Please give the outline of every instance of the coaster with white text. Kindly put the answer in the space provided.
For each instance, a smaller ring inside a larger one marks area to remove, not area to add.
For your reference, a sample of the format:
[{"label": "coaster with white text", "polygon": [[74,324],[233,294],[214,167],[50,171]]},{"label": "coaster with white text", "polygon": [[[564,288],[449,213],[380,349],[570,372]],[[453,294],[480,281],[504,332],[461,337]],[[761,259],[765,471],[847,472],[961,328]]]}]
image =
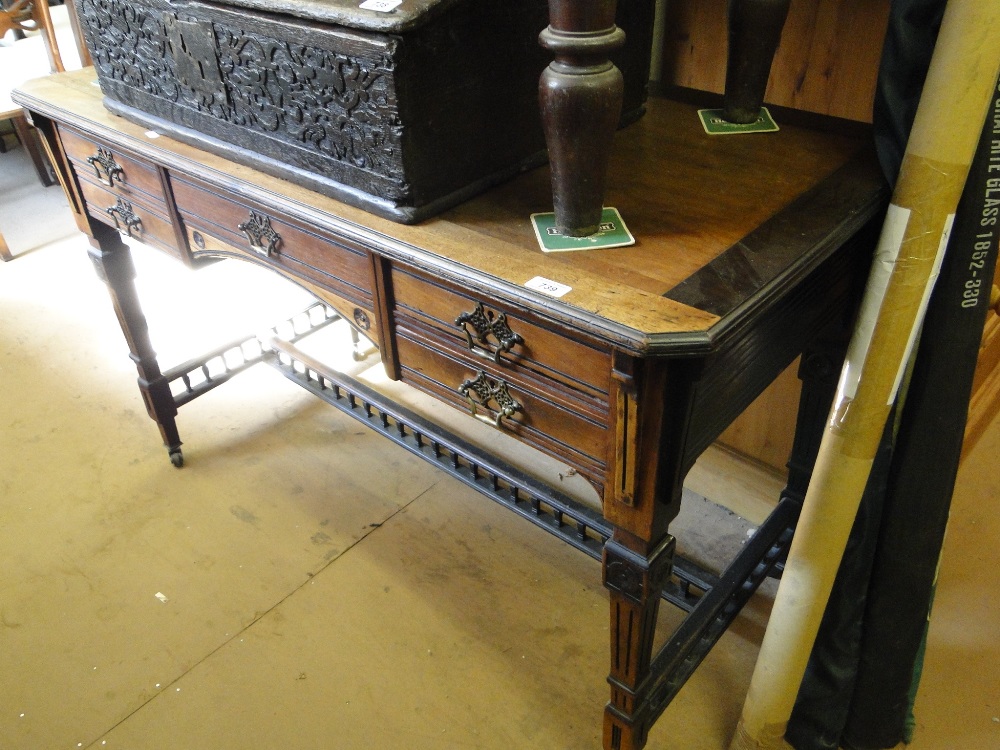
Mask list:
[{"label": "coaster with white text", "polygon": [[555,226],[555,217],[553,212],[531,214],[531,219],[537,239],[542,250],[546,252],[559,252],[620,247],[634,244],[635,240],[625,225],[617,209],[605,206],[602,213],[600,228],[595,234],[583,237],[574,237],[565,234]]},{"label": "coaster with white text", "polygon": [[740,124],[729,122],[722,117],[723,109],[702,109],[697,112],[705,131],[710,135],[743,134],[771,132],[779,131],[779,128],[766,107],[762,107],[759,118],[750,124]]}]

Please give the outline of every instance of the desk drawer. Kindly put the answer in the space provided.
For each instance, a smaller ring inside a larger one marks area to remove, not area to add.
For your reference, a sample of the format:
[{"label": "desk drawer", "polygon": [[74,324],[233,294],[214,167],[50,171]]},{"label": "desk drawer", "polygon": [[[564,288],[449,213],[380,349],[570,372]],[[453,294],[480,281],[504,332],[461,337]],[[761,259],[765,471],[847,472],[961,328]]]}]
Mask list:
[{"label": "desk drawer", "polygon": [[90,182],[82,181],[81,186],[88,213],[97,220],[116,228],[123,234],[166,251],[172,255],[183,258],[185,254],[178,249],[174,228],[170,220],[160,212],[165,208],[162,204],[157,206],[143,196],[132,195],[127,199],[121,196],[118,192]]},{"label": "desk drawer", "polygon": [[[487,422],[556,457],[567,461],[596,483],[604,482],[606,416],[587,408],[574,409],[562,399],[562,404],[543,381],[533,382],[523,374],[516,379],[492,362],[474,361],[459,356],[450,348],[433,348],[413,338],[409,329],[397,327],[395,339],[402,380]],[[502,413],[506,406],[509,413]]]},{"label": "desk drawer", "polygon": [[609,390],[611,366],[610,352],[532,319],[524,312],[464,291],[410,269],[394,265],[391,278],[395,321],[404,325],[409,320],[437,331],[456,346],[479,358],[489,360],[509,371],[521,371],[554,381],[564,388],[606,401]]},{"label": "desk drawer", "polygon": [[[193,230],[210,236],[229,246],[245,250],[247,254],[289,275],[320,286],[355,304],[372,309],[374,296],[373,265],[367,252],[351,247],[314,228],[278,218],[275,214],[252,203],[232,200],[216,194],[211,188],[187,177],[171,174],[171,186],[178,212],[189,233]],[[198,256],[199,246],[193,243],[190,251]]]},{"label": "desk drawer", "polygon": [[131,157],[119,148],[113,148],[93,139],[84,136],[69,128],[60,129],[63,146],[80,181],[105,187],[126,199],[140,198],[148,205],[155,205],[161,214],[166,215],[164,191],[157,168]]}]

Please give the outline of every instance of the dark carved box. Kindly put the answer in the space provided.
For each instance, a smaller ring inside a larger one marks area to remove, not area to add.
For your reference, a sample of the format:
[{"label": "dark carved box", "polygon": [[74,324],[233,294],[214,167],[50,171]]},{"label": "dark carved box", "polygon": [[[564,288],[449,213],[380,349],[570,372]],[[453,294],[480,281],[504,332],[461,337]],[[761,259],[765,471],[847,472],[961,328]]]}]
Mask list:
[{"label": "dark carved box", "polygon": [[[551,58],[536,40],[548,21],[546,0],[246,0],[221,0],[215,3],[180,0],[77,0],[77,7],[108,109],[149,127],[400,222],[418,221],[545,159],[537,101],[538,77]],[[654,0],[619,0],[619,22],[629,40],[615,59],[627,80],[623,122],[641,115],[648,69]]]}]

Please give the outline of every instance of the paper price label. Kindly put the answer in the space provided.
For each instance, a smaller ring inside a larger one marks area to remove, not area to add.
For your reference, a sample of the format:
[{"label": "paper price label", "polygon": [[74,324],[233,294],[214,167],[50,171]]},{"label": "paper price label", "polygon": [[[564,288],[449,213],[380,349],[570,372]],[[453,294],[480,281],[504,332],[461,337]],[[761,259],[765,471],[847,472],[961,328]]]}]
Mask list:
[{"label": "paper price label", "polygon": [[360,9],[386,13],[390,12],[402,4],[402,0],[367,0],[359,5]]},{"label": "paper price label", "polygon": [[571,291],[572,287],[547,279],[543,277],[537,276],[524,283],[527,288],[536,290],[557,298],[562,296]]}]

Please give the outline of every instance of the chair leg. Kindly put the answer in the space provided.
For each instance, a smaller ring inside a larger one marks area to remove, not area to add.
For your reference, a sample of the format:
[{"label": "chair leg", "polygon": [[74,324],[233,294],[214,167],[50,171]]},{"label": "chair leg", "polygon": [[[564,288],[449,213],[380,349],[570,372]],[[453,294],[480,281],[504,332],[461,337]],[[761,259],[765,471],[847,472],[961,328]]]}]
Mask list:
[{"label": "chair leg", "polygon": [[52,175],[46,158],[40,146],[38,134],[29,126],[25,115],[18,115],[11,119],[18,137],[18,138],[29,154],[37,174],[44,187],[48,187],[55,184],[55,180]]},{"label": "chair leg", "polygon": [[13,260],[13,256],[4,238],[2,233],[0,233],[0,260],[5,262]]}]

